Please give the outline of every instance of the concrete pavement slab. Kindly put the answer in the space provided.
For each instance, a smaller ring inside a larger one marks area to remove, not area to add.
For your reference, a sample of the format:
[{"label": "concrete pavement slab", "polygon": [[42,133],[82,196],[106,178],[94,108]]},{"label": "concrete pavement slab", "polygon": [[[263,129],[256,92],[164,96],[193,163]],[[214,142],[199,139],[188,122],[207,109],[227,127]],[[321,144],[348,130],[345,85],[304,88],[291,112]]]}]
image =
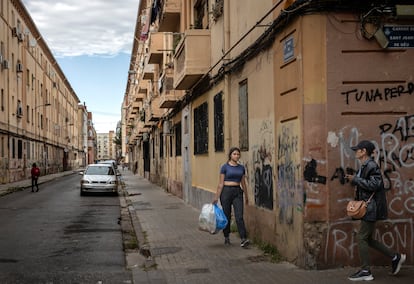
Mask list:
[{"label": "concrete pavement slab", "polygon": [[[134,283],[268,283],[349,283],[348,276],[358,269],[350,267],[315,271],[303,270],[290,263],[285,262],[279,263],[270,263],[259,248],[253,244],[247,249],[240,248],[238,235],[234,233],[231,236],[232,246],[225,246],[222,233],[214,235],[198,230],[198,217],[201,211],[193,207],[142,177],[135,175],[128,171],[122,171],[125,183],[126,197],[132,213],[139,224],[137,234],[140,244],[144,244],[146,248],[150,253],[155,265],[143,271],[135,271]],[[389,267],[374,267],[372,271],[377,283],[411,283],[414,276],[414,268],[404,266],[400,273],[397,277],[387,275]]]}]

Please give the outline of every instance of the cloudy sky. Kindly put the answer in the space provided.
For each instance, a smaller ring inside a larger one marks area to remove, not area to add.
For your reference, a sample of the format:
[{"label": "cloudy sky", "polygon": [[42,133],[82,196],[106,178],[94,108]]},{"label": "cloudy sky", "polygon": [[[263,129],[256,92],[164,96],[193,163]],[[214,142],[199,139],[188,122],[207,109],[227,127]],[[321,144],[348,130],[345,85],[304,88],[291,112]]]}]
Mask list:
[{"label": "cloudy sky", "polygon": [[88,111],[93,112],[93,122],[98,133],[103,133],[116,128],[116,123],[120,120],[121,106],[126,87],[129,63],[137,15],[139,0],[22,0],[33,20],[55,57],[81,102],[86,104]]}]

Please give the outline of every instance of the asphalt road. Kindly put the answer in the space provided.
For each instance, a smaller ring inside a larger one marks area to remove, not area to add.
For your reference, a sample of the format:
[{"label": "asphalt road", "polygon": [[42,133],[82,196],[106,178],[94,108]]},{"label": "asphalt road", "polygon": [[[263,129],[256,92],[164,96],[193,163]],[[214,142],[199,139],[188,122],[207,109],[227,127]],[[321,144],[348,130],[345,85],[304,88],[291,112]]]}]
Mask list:
[{"label": "asphalt road", "polygon": [[29,189],[4,196],[0,198],[0,283],[49,283],[103,283],[132,283],[132,273],[126,269],[125,257],[122,245],[122,234],[118,219],[120,215],[120,202],[118,197],[110,196],[79,196],[79,175],[70,175],[51,182],[40,185],[40,192],[32,193]]}]

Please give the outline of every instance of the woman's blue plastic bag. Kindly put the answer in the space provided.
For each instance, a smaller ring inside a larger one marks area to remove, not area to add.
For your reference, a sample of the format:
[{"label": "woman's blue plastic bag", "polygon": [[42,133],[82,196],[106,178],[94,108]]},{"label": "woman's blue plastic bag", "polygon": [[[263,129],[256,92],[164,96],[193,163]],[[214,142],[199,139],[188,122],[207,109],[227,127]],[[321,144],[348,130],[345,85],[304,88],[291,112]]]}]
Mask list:
[{"label": "woman's blue plastic bag", "polygon": [[214,209],[216,220],[216,232],[214,233],[218,233],[221,229],[222,230],[226,227],[228,222],[227,217],[226,217],[224,212],[221,207],[220,207],[216,204],[214,204]]}]

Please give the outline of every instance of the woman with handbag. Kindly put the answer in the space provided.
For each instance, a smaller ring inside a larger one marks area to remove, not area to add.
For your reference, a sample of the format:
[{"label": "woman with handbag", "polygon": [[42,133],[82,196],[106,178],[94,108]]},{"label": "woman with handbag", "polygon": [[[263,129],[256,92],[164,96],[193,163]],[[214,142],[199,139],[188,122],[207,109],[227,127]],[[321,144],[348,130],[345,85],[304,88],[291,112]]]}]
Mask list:
[{"label": "woman with handbag", "polygon": [[359,231],[357,235],[359,254],[362,265],[361,269],[347,279],[354,281],[369,280],[373,280],[374,278],[370,270],[370,263],[369,246],[374,249],[391,258],[391,275],[396,275],[399,271],[407,256],[391,250],[381,243],[373,238],[376,222],[378,220],[383,220],[387,218],[387,204],[385,191],[382,177],[380,169],[378,165],[371,156],[375,148],[374,144],[367,140],[363,140],[356,146],[351,148],[355,153],[355,157],[361,162],[361,167],[356,175],[349,174],[345,175],[346,179],[350,180],[352,185],[356,186],[356,194],[355,199],[368,201],[372,197],[366,208],[366,214],[362,217]]}]

